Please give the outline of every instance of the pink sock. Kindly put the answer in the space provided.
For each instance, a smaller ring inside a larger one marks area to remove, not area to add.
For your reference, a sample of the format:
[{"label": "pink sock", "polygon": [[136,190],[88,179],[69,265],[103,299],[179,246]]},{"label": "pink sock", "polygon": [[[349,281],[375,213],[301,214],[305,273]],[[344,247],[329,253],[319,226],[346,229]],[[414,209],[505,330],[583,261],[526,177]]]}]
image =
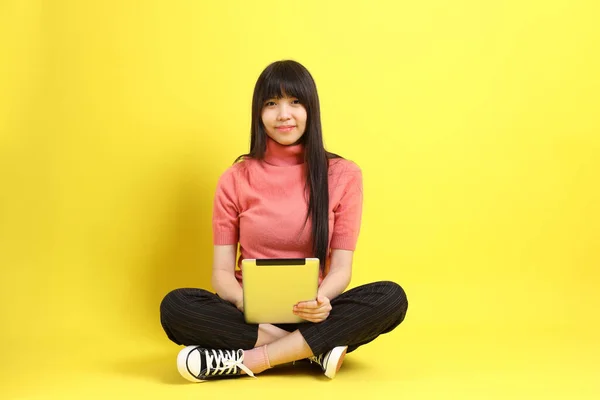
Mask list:
[{"label": "pink sock", "polygon": [[266,345],[252,349],[244,351],[244,359],[243,364],[250,369],[253,373],[257,374],[271,368],[269,361]]}]

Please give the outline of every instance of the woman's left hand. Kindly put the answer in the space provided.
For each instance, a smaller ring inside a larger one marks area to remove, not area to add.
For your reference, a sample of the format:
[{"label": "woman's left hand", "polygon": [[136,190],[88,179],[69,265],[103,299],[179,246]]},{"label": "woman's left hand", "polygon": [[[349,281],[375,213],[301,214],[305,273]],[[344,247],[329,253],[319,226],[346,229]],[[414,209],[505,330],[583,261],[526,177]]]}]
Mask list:
[{"label": "woman's left hand", "polygon": [[311,301],[301,302],[294,306],[293,310],[294,314],[310,322],[317,323],[321,322],[328,318],[332,308],[330,301],[327,297],[319,295],[316,300]]}]

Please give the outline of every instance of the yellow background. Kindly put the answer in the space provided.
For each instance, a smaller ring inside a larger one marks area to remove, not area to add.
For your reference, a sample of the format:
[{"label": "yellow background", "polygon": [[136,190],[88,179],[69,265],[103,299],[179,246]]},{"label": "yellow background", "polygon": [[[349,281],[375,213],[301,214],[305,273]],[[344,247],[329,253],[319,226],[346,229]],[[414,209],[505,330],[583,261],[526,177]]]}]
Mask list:
[{"label": "yellow background", "polygon": [[[481,1],[471,0],[381,1],[65,1],[0,0],[0,399],[173,398],[262,395],[295,398],[427,398],[600,398],[600,187],[600,7],[596,1]],[[178,347],[168,341],[159,326],[158,305],[166,291],[181,286],[209,286],[211,254],[211,204],[217,178],[249,144],[251,90],[262,69],[273,60],[297,59],[314,74],[321,98],[326,147],[358,163],[364,171],[365,206],[352,286],[380,279],[393,279],[405,288],[411,305],[404,325],[349,356],[336,380],[329,382],[310,372],[274,371],[259,378],[186,385],[174,367]]]}]

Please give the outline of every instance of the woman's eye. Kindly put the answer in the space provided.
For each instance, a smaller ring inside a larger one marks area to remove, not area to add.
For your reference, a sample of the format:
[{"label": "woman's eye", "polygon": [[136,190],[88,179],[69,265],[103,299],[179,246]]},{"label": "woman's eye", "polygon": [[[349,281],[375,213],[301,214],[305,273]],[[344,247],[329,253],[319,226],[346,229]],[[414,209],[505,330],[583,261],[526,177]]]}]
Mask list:
[{"label": "woman's eye", "polygon": [[297,99],[295,99],[290,103],[295,104],[301,104],[299,100]]},{"label": "woman's eye", "polygon": [[275,104],[275,102],[271,101],[269,101],[265,103],[265,106],[274,106]]}]

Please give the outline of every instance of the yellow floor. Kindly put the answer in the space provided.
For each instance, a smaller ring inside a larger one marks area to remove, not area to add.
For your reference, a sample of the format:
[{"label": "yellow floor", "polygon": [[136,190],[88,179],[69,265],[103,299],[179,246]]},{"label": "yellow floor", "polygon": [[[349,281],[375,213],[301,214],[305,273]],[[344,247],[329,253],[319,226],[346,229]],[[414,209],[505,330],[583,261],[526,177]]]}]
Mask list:
[{"label": "yellow floor", "polygon": [[116,336],[97,339],[56,338],[37,341],[4,343],[0,399],[155,399],[242,398],[265,395],[269,398],[368,398],[421,399],[599,399],[600,394],[600,342],[598,332],[586,332],[583,326],[551,326],[498,328],[486,327],[415,326],[408,323],[391,334],[387,335],[349,355],[337,377],[331,381],[320,374],[313,366],[306,364],[269,371],[255,379],[247,378],[198,384],[188,383],[178,375],[174,363],[178,347],[156,337],[135,343],[131,341],[119,342]]}]

